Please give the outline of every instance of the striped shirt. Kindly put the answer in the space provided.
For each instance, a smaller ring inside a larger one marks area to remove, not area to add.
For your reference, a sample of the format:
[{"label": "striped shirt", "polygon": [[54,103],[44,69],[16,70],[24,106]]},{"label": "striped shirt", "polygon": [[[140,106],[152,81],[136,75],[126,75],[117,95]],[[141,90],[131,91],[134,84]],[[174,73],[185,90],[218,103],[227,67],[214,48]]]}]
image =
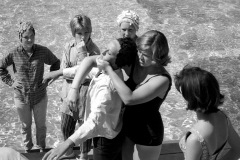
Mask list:
[{"label": "striped shirt", "polygon": [[[34,43],[33,47],[33,51],[32,55],[28,55],[24,48],[20,45],[13,49],[10,53],[0,60],[0,76],[3,82],[10,86],[14,84],[14,82],[18,82],[14,87],[14,96],[19,99],[23,102],[32,105],[39,103],[46,94],[47,83],[45,84],[42,83],[44,71],[44,64],[51,65],[50,71],[58,70],[60,67],[60,60],[46,47]],[[11,75],[7,69],[7,67],[12,65],[13,72]]]}]

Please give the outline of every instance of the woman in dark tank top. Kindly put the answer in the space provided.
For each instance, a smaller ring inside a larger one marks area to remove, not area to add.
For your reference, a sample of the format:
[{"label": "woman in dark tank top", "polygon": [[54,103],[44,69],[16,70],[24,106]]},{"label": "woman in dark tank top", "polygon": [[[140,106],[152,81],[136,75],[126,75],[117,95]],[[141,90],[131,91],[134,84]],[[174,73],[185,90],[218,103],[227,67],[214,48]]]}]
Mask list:
[{"label": "woman in dark tank top", "polygon": [[[158,160],[161,150],[161,143],[162,145],[164,131],[163,124],[159,109],[166,97],[172,85],[170,75],[164,67],[170,62],[168,42],[163,33],[155,30],[150,30],[138,38],[136,42],[138,49],[138,56],[136,61],[131,67],[129,75],[129,79],[125,82],[123,81],[115,74],[110,65],[106,63],[100,64],[100,67],[106,71],[109,75],[124,104],[125,109],[123,117],[123,130],[126,136],[123,148],[123,152],[122,156],[123,160],[132,159],[136,157],[141,160]],[[132,154],[135,152],[139,154]]]},{"label": "woman in dark tank top", "polygon": [[[147,102],[130,106],[131,105],[125,105],[125,111],[123,117],[123,130],[126,136],[136,143],[137,144],[139,144],[149,146],[154,146],[161,145],[163,140],[164,130],[162,119],[159,110],[161,105],[165,99],[167,95],[167,92],[164,97],[164,98],[157,97]],[[125,83],[131,90],[135,90],[136,86],[137,86],[135,82],[134,82],[132,78],[129,78]],[[171,77],[167,74],[162,74],[162,76],[166,76],[171,82]],[[149,80],[155,76],[152,77],[148,79]],[[170,85],[169,88],[170,90]]]}]

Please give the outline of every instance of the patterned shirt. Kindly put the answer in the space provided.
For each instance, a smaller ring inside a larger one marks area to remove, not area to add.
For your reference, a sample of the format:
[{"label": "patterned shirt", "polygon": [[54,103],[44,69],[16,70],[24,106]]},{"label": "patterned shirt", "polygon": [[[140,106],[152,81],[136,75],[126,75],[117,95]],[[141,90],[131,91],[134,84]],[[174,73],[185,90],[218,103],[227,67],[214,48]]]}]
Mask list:
[{"label": "patterned shirt", "polygon": [[[62,88],[61,95],[60,95],[63,100],[66,99],[67,95],[75,75],[75,71],[77,70],[79,64],[80,64],[84,57],[88,56],[99,55],[100,53],[100,51],[96,44],[90,38],[86,45],[86,54],[88,55],[84,55],[84,53],[78,52],[76,48],[76,42],[73,40],[65,45],[64,50],[64,52],[62,56],[61,67],[63,69],[69,68],[73,70],[74,74],[71,74],[71,76],[67,76],[63,75],[64,81],[63,79],[63,84]],[[62,112],[67,114],[70,112],[68,108],[67,106],[66,111],[62,110]]]},{"label": "patterned shirt", "polygon": [[[63,69],[71,69],[69,70],[77,71],[78,66],[82,61],[85,57],[95,55],[99,55],[100,53],[100,51],[96,44],[93,42],[91,38],[90,38],[86,44],[86,52],[79,52],[76,46],[77,45],[75,41],[76,40],[73,40],[67,43],[65,46],[64,52],[62,56],[61,67]],[[71,74],[71,76],[67,76],[63,75],[63,81],[62,90],[60,95],[62,100],[63,100],[63,105],[61,105],[60,110],[63,113],[73,116],[73,113],[66,104],[66,99],[73,80],[75,75],[75,73],[74,71],[74,74]],[[85,105],[85,97],[87,89],[88,88],[84,89],[86,87],[84,87],[80,90],[79,99],[80,97],[81,101],[79,101],[79,118],[82,118],[83,116]],[[90,82],[90,81],[89,77],[88,79],[85,79],[85,86],[87,87]]]},{"label": "patterned shirt", "polygon": [[[201,134],[200,135],[199,131],[193,128],[191,128],[190,131],[189,131],[180,139],[179,144],[181,150],[183,151],[185,157],[186,148],[187,149],[186,145],[186,141],[188,137],[191,134],[193,134],[198,137],[197,138],[201,145],[202,149],[202,154],[200,160],[218,160],[222,158],[223,153],[224,149],[227,145],[227,141],[217,150],[216,151],[216,152],[212,154],[214,155],[210,155],[207,145],[206,141],[205,140]],[[227,119],[228,124],[229,126],[230,122],[228,118]]]},{"label": "patterned shirt", "polygon": [[[41,101],[42,98],[46,95],[46,91],[47,83],[45,84],[42,83],[44,71],[44,64],[51,65],[50,71],[58,70],[60,67],[60,60],[46,47],[37,44],[33,44],[33,53],[29,56],[27,53],[21,45],[20,45],[15,48],[6,56],[0,60],[0,76],[3,82],[10,86],[14,84],[14,82],[19,82],[14,87],[14,96],[19,99],[23,102],[32,105],[34,105]],[[12,65],[13,73],[8,72],[7,67]]]},{"label": "patterned shirt", "polygon": [[[87,98],[87,104],[85,112],[84,122],[73,135],[68,138],[73,141],[76,145],[80,144],[86,140],[90,138],[97,137],[104,137],[110,139],[112,139],[116,137],[120,131],[122,126],[122,114],[121,109],[122,103],[121,99],[113,85],[112,81],[108,75],[104,73],[93,77],[88,89]],[[119,69],[114,71],[123,79],[123,75],[121,69]]]}]

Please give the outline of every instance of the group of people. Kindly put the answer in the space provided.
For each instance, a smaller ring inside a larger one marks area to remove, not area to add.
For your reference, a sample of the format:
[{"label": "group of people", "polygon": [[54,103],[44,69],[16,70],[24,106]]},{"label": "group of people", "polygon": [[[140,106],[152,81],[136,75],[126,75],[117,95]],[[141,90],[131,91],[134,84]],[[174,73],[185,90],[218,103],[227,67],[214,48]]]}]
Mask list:
[{"label": "group of people", "polygon": [[[60,67],[60,60],[47,48],[34,43],[35,32],[31,23],[21,23],[19,31],[20,45],[0,61],[0,75],[3,81],[13,87],[15,92],[14,96],[16,105],[22,125],[22,133],[24,137],[24,143],[27,151],[33,148],[31,133],[32,111],[36,122],[37,146],[41,149],[45,149],[46,127],[46,118],[47,100],[46,87],[62,75],[63,83],[61,95],[62,104],[61,109],[61,129],[64,138],[64,142],[44,155],[43,160],[51,160],[75,157],[73,147],[80,144],[80,160],[88,159],[88,154],[93,144],[93,159],[98,160],[159,160],[164,134],[164,127],[159,108],[167,96],[172,86],[172,78],[165,68],[170,62],[168,40],[162,32],[155,30],[148,31],[140,36],[136,34],[139,28],[139,17],[135,12],[127,10],[122,12],[116,19],[119,27],[120,37],[109,42],[106,50],[101,52],[91,38],[92,27],[90,18],[83,14],[76,15],[69,23],[74,40],[66,44]],[[238,150],[240,146],[240,139],[228,118],[218,107],[223,103],[224,97],[220,92],[218,81],[211,73],[198,67],[185,66],[174,78],[174,82],[177,89],[186,101],[188,110],[196,111],[198,121],[192,128],[180,141],[180,147],[183,151],[186,160],[207,160],[220,158],[233,160],[240,158]],[[226,155],[220,155],[228,142],[231,148]],[[50,72],[43,75],[44,64],[51,65]],[[13,64],[14,78],[6,69]],[[77,123],[78,128],[74,129]]]}]

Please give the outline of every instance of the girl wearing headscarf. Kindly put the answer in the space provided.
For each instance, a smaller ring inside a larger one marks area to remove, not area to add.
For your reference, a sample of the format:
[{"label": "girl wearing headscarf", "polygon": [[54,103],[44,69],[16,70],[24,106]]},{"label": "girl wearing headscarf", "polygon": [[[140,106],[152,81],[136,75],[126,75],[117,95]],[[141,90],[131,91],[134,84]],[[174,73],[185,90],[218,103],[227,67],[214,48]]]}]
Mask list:
[{"label": "girl wearing headscarf", "polygon": [[127,11],[123,11],[117,18],[117,24],[118,24],[120,31],[119,29],[120,37],[129,37],[133,39],[134,41],[136,40],[138,36],[136,34],[137,30],[138,32],[139,26],[139,16],[134,12],[130,10],[125,10]]}]

